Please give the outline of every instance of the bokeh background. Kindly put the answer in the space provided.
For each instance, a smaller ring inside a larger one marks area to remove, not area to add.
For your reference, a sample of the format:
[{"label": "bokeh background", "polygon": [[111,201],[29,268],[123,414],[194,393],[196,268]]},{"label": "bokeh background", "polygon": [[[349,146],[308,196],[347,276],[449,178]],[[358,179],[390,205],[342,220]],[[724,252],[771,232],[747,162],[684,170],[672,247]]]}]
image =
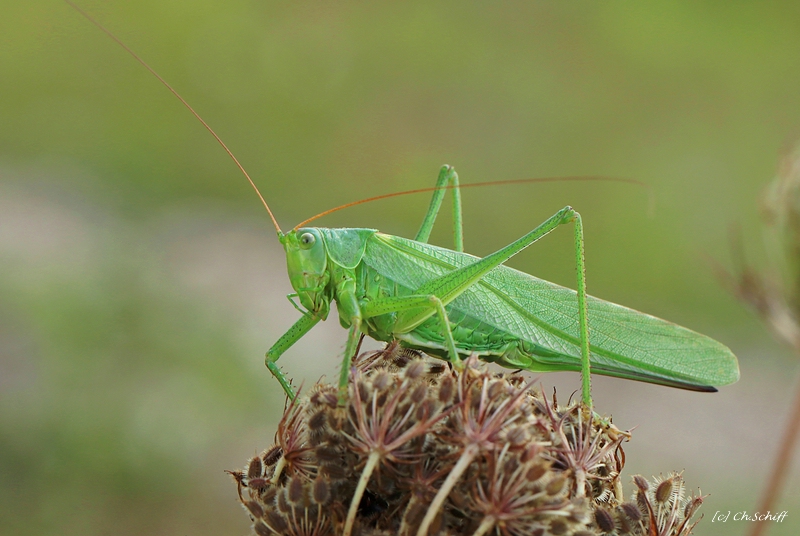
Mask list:
[{"label": "bokeh background", "polygon": [[[579,208],[586,224],[589,292],[680,323],[724,341],[739,355],[743,379],[713,396],[605,378],[594,379],[597,406],[623,428],[637,427],[626,449],[629,475],[683,470],[689,486],[709,494],[698,534],[744,534],[746,522],[710,523],[715,511],[753,512],[785,421],[797,371],[797,359],[768,335],[758,320],[721,287],[711,260],[730,266],[730,226],[738,226],[754,264],[762,258],[757,204],[786,147],[800,137],[800,10],[796,2],[398,2],[83,1],[79,3],[133,48],[177,88],[226,141],[257,182],[285,229],[329,207],[368,196],[433,185],[440,164],[454,164],[465,182],[571,175],[603,175],[638,179],[651,185],[656,206],[650,211],[646,189],[621,184],[554,184],[488,188],[463,192],[467,251],[486,255],[530,229],[567,203]],[[282,254],[264,209],[217,143],[153,77],[71,8],[59,0],[0,1],[0,378],[0,532],[10,535],[191,534],[248,534],[248,523],[225,469],[236,469],[271,443],[284,398],[262,363],[265,350],[296,320]],[[286,354],[281,363],[289,375],[307,384],[335,373],[346,336],[333,316]],[[367,226],[411,238],[426,210],[427,194],[384,201],[338,213],[319,223],[331,226]],[[512,267],[573,287],[572,232],[564,228],[510,261]],[[779,507],[789,519],[770,528],[775,536],[800,532],[800,464],[795,464]],[[543,376],[546,391],[556,384],[565,398],[580,385],[577,374]],[[450,245],[447,224],[434,232],[434,243]]]}]

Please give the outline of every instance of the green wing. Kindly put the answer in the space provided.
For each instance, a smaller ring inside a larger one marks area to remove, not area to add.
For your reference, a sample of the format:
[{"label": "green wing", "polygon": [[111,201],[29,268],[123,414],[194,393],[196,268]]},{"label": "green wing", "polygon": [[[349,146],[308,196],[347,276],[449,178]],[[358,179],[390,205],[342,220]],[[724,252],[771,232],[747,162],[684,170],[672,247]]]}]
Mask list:
[{"label": "green wing", "polygon": [[[726,385],[737,381],[740,375],[736,358],[726,346],[706,336],[656,317],[589,296],[588,305],[592,370],[597,373],[687,388]],[[505,266],[500,266],[491,271],[477,284],[470,287],[449,304],[448,310],[472,317],[500,331],[547,351],[536,352],[537,370],[580,370],[580,356],[577,301],[576,292]],[[368,242],[363,260],[379,273],[405,288],[413,290],[432,278],[475,261],[478,257],[398,237],[377,233]]]}]

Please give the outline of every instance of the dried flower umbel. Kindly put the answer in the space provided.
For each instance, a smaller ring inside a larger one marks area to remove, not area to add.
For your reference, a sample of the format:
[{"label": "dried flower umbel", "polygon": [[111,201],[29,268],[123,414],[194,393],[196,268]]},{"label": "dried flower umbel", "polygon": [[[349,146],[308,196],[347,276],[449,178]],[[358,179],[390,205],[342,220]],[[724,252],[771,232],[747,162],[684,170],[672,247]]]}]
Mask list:
[{"label": "dried flower umbel", "polygon": [[699,496],[686,497],[683,478],[677,473],[650,482],[639,476],[634,477],[636,491],[630,503],[623,500],[620,476],[625,460],[620,444],[631,436],[596,416],[590,419],[578,404],[562,406],[533,390],[520,374],[490,372],[486,364],[470,358],[463,373],[455,373],[442,363],[390,344],[385,350],[360,356],[351,371],[348,404],[339,408],[336,386],[319,383],[288,406],[276,434],[276,444],[248,462],[245,470],[233,472],[240,500],[252,519],[254,533],[260,536],[437,535],[579,536],[604,535],[688,536],[696,523],[691,521],[703,499]]}]

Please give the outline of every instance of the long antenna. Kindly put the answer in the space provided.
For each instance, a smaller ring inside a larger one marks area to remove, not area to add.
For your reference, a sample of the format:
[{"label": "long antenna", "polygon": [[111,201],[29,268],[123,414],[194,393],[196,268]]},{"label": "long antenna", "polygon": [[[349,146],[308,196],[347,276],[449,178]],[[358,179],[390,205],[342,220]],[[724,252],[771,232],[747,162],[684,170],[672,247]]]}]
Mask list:
[{"label": "long antenna", "polygon": [[325,211],[307,219],[295,226],[293,230],[296,230],[319,218],[344,209],[379,200],[420,193],[457,188],[462,189],[480,187],[516,184],[553,182],[614,182],[632,184],[644,187],[650,191],[650,186],[646,183],[633,179],[615,177],[585,176],[568,176],[564,177],[555,177],[516,179],[472,183],[456,185],[449,185],[434,187],[428,187],[392,193],[380,195],[344,204]]},{"label": "long antenna", "polygon": [[129,47],[90,15],[70,0],[63,0],[94,25],[106,34],[143,66],[165,86],[195,117],[211,134],[227,153],[247,179],[266,209],[278,234],[282,236],[282,232],[270,208],[254,182],[241,164],[224,142],[206,122],[170,84],[164,79]]}]

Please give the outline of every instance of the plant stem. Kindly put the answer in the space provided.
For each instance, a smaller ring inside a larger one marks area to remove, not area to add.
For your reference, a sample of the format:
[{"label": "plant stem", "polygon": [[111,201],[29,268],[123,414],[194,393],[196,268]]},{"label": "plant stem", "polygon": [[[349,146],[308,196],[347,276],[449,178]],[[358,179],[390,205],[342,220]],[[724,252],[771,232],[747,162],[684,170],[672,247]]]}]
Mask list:
[{"label": "plant stem", "polygon": [[472,536],[482,536],[485,534],[495,526],[496,522],[495,518],[492,516],[486,516],[482,521],[478,529],[474,532]]},{"label": "plant stem", "polygon": [[271,483],[276,486],[279,485],[280,478],[283,470],[286,464],[286,458],[282,455],[280,459],[277,463],[272,476]]},{"label": "plant stem", "polygon": [[467,468],[475,458],[479,452],[479,446],[473,443],[466,447],[459,460],[453,468],[437,494],[433,500],[417,532],[417,536],[427,536],[429,528],[437,514],[443,505],[450,492]]},{"label": "plant stem", "polygon": [[363,470],[353,497],[351,502],[342,536],[350,536],[358,509],[361,500],[372,473],[380,460],[380,453],[377,451],[372,451]]}]

